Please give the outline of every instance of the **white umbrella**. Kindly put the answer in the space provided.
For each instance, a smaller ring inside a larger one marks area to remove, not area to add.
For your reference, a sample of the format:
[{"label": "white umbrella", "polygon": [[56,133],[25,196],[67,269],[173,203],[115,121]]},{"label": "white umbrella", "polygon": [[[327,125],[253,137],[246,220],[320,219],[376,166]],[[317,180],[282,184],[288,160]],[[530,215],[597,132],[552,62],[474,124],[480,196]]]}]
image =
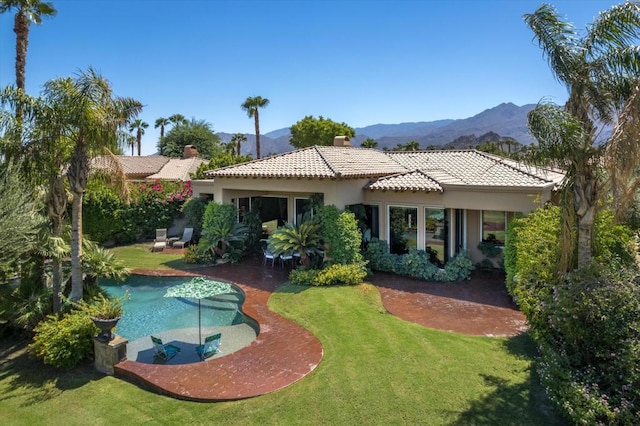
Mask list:
[{"label": "white umbrella", "polygon": [[201,299],[227,293],[232,293],[233,291],[231,284],[213,280],[202,277],[196,277],[185,283],[168,288],[164,296],[165,297],[173,297],[194,298],[198,300],[198,317],[199,339],[199,344],[202,344],[201,333],[201,308],[200,301]]}]

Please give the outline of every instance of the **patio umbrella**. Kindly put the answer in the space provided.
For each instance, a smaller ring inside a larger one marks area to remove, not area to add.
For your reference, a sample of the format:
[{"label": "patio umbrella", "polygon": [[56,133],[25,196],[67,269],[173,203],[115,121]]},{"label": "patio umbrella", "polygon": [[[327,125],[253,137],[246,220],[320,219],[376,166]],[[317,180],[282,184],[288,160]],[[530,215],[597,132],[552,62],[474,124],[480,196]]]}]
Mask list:
[{"label": "patio umbrella", "polygon": [[194,298],[198,300],[198,318],[199,340],[199,344],[202,344],[201,333],[201,299],[227,293],[232,293],[233,289],[229,283],[217,281],[201,277],[196,277],[185,283],[173,286],[168,288],[164,296],[165,297],[173,297]]}]

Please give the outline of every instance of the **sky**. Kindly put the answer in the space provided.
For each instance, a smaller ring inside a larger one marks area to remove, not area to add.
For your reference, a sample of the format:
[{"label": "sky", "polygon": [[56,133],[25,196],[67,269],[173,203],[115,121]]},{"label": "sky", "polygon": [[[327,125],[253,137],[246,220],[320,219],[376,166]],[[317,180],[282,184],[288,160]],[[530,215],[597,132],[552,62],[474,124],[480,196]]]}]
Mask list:
[{"label": "sky", "polygon": [[[323,117],[355,127],[382,124],[467,118],[507,101],[521,106],[549,99],[562,105],[568,96],[565,88],[557,82],[522,16],[532,12],[544,2],[535,0],[108,0],[51,0],[59,14],[31,27],[26,64],[26,91],[36,97],[47,80],[75,75],[91,66],[110,82],[115,95],[134,98],[145,106],[139,117],[150,125],[142,139],[142,155],[155,154],[160,130],[153,127],[157,118],[179,114],[209,123],[215,132],[254,133],[254,121],[239,107],[247,97],[261,96],[271,103],[260,111],[261,134],[289,127],[306,116]],[[623,0],[557,0],[549,2],[578,29],[584,29],[598,14]],[[0,14],[0,88],[15,83],[15,35],[13,31],[13,13]]]}]

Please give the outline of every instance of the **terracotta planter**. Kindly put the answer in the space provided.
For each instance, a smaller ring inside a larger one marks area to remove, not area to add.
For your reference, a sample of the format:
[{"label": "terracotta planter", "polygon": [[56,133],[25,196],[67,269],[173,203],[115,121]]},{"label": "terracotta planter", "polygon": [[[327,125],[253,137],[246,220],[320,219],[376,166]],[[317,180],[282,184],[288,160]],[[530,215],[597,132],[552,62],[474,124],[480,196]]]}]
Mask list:
[{"label": "terracotta planter", "polygon": [[103,342],[107,342],[111,341],[114,337],[114,335],[111,331],[116,325],[120,318],[121,317],[110,319],[105,319],[95,318],[91,318],[94,323],[101,331],[96,337],[99,341]]}]

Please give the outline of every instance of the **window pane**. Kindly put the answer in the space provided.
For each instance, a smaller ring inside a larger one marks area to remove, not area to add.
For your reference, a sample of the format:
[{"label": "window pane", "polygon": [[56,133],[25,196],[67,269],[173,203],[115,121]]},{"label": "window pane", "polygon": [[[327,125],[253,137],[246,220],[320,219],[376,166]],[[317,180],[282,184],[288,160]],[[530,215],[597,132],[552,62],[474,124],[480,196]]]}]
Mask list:
[{"label": "window pane", "polygon": [[425,232],[426,246],[435,251],[440,262],[444,263],[445,259],[445,242],[446,238],[445,217],[445,213],[444,209],[425,208]]},{"label": "window pane", "polygon": [[498,243],[503,244],[505,240],[506,230],[506,215],[504,211],[482,211],[482,240],[485,241],[494,239]]},{"label": "window pane", "polygon": [[401,254],[407,253],[411,248],[417,248],[417,208],[399,207],[390,207],[389,211],[390,253]]}]

